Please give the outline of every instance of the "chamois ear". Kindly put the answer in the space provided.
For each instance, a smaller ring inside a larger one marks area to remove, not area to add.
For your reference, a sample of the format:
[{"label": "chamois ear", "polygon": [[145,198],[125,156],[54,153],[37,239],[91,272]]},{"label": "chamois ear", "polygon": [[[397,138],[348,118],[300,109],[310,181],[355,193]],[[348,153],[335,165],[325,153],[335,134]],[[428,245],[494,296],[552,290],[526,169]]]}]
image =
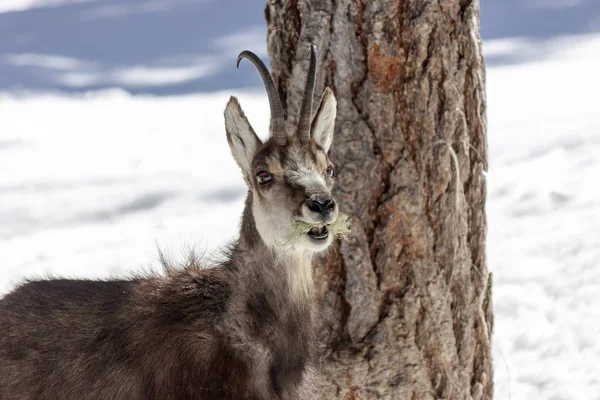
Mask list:
[{"label": "chamois ear", "polygon": [[224,113],[227,138],[232,154],[242,171],[247,182],[250,183],[252,174],[251,165],[255,153],[262,143],[255,133],[243,112],[236,97],[231,96]]},{"label": "chamois ear", "polygon": [[335,122],[337,106],[337,102],[332,90],[330,88],[326,88],[323,94],[318,108],[311,125],[311,138],[327,152],[332,144]]}]

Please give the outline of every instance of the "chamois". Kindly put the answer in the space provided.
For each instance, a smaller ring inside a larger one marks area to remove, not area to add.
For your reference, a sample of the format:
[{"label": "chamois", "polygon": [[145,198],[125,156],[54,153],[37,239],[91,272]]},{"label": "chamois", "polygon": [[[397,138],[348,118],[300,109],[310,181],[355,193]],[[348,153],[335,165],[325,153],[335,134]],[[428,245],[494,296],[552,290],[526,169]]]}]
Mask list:
[{"label": "chamois", "polygon": [[[260,73],[268,96],[271,114],[270,137],[263,144],[246,118],[236,98],[231,96],[224,113],[227,140],[248,187],[238,240],[228,248],[226,261],[206,269],[193,262],[185,268],[166,268],[165,274],[124,280],[99,281],[62,279],[30,281],[20,286],[0,300],[0,400],[127,400],[148,399],[173,400],[282,399],[299,400],[320,398],[315,391],[317,313],[311,266],[313,255],[326,250],[333,240],[333,228],[340,214],[331,193],[334,172],[327,154],[332,143],[336,106],[335,94],[327,87],[312,119],[312,106],[316,69],[316,48],[312,44],[308,74],[297,129],[288,129],[280,99],[268,70],[256,55],[248,51],[241,52],[236,63],[248,59]],[[297,224],[309,227],[298,235]]]}]

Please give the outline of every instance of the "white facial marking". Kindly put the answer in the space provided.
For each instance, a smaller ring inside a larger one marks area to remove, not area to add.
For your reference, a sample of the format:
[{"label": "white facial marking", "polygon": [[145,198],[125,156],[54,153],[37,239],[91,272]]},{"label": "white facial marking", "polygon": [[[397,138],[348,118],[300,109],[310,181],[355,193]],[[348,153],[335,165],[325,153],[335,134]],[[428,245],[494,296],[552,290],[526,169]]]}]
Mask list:
[{"label": "white facial marking", "polygon": [[314,293],[311,256],[314,252],[326,249],[330,243],[329,240],[318,248],[306,237],[301,238],[298,242],[286,243],[286,239],[290,232],[293,215],[286,215],[288,211],[275,207],[266,207],[255,197],[253,204],[253,213],[256,227],[266,245],[272,250],[276,257],[278,267],[287,270],[290,293],[295,302],[306,302]]},{"label": "white facial marking", "polygon": [[284,247],[286,238],[290,235],[292,214],[291,210],[282,209],[281,207],[269,207],[261,203],[258,196],[254,196],[252,209],[256,227],[265,244],[272,249],[277,250]]},{"label": "white facial marking", "polygon": [[292,167],[286,172],[286,176],[291,184],[296,186],[303,187],[306,189],[308,193],[315,192],[326,192],[328,191],[324,177],[319,171],[313,160],[308,157],[307,156],[304,149],[294,147],[289,150],[288,154],[290,158]]},{"label": "white facial marking", "polygon": [[303,166],[299,168],[295,171],[290,171],[287,175],[290,182],[294,185],[300,186],[305,188],[308,193],[322,191],[327,191],[326,183],[323,176],[314,169],[308,168]]}]

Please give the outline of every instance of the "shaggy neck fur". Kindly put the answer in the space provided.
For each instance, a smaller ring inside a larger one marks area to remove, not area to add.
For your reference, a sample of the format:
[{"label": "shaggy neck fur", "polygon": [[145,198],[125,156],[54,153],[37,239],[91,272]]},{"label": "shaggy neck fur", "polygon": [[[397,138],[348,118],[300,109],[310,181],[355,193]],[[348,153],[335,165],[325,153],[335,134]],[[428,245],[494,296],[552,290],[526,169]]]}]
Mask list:
[{"label": "shaggy neck fur", "polygon": [[223,330],[238,353],[252,369],[254,389],[257,393],[263,393],[265,398],[302,399],[311,397],[298,396],[298,390],[312,390],[310,385],[316,350],[315,328],[317,315],[313,293],[310,258],[302,254],[283,255],[267,246],[261,238],[256,228],[252,214],[252,193],[247,198],[238,242],[234,245],[230,260],[224,265],[229,271],[231,290],[227,313],[237,317],[226,320]]},{"label": "shaggy neck fur", "polygon": [[78,400],[84,398],[126,400],[132,399],[191,400],[277,399],[296,400],[316,399],[314,367],[316,363],[316,302],[302,290],[294,291],[295,287],[308,287],[293,268],[310,268],[310,261],[302,257],[281,258],[264,244],[254,225],[250,206],[246,206],[240,239],[234,246],[227,261],[214,268],[204,268],[194,260],[186,269],[167,269],[167,275],[123,281],[88,281],[58,280],[27,283],[0,300],[0,399],[47,399]]},{"label": "shaggy neck fur", "polygon": [[[252,211],[252,192],[248,192],[242,219],[239,241],[234,249],[235,256],[242,256],[244,263],[243,268],[247,270],[257,268],[257,272],[276,281],[270,282],[280,287],[285,286],[288,290],[288,295],[293,302],[304,307],[312,303],[314,295],[314,286],[312,274],[312,252],[302,249],[297,249],[290,245],[284,245],[273,247],[266,245],[256,227]],[[250,263],[245,260],[252,259]]]}]

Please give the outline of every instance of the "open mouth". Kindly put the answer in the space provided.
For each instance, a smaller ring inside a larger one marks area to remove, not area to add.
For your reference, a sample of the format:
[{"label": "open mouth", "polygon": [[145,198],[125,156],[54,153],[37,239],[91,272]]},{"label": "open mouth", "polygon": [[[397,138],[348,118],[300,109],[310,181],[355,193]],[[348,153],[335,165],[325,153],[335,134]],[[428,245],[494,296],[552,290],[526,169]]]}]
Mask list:
[{"label": "open mouth", "polygon": [[321,227],[313,227],[309,230],[307,234],[313,239],[318,240],[323,240],[327,238],[329,234],[329,231],[326,225]]},{"label": "open mouth", "polygon": [[335,221],[328,224],[323,221],[319,222],[307,222],[300,220],[293,221],[291,226],[290,233],[286,240],[286,243],[293,243],[303,238],[307,235],[312,243],[321,247],[326,244],[330,243],[330,239],[334,238],[344,239],[348,237],[350,224],[349,217],[345,214],[340,213]]}]

